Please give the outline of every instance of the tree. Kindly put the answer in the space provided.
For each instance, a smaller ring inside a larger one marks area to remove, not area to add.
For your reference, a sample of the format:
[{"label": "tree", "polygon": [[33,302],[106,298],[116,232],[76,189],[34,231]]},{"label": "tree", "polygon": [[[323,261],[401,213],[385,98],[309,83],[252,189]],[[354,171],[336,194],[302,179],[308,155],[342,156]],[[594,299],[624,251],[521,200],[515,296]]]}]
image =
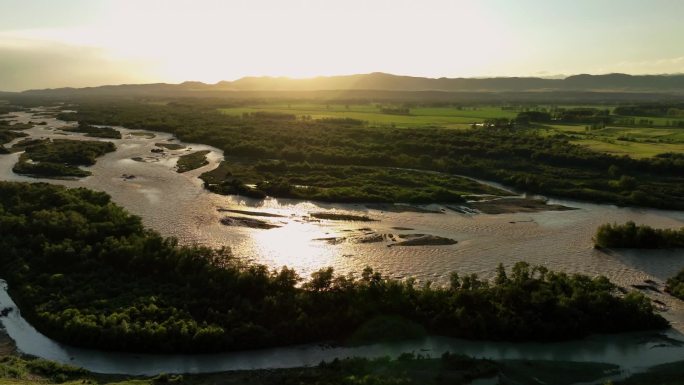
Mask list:
[{"label": "tree", "polygon": [[498,286],[506,285],[509,281],[508,276],[507,278],[506,270],[502,263],[501,262],[498,266],[496,271],[497,273],[494,283]]}]

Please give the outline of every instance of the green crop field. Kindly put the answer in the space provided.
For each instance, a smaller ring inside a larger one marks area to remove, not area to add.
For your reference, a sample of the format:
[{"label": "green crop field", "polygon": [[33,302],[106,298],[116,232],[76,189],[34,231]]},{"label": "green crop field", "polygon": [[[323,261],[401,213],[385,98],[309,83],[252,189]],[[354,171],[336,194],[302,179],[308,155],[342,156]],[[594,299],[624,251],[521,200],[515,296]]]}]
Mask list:
[{"label": "green crop field", "polygon": [[680,153],[684,152],[684,128],[644,127],[617,127],[609,126],[603,129],[587,130],[584,125],[556,125],[546,125],[542,133],[546,135],[565,134],[569,136],[571,142],[589,147],[594,150],[617,155],[626,155],[636,158],[645,158],[668,152]]},{"label": "green crop field", "polygon": [[298,116],[310,116],[314,119],[327,118],[351,118],[366,121],[371,125],[378,126],[412,127],[433,126],[456,128],[467,128],[473,123],[480,123],[486,119],[499,118],[513,118],[517,115],[517,111],[503,109],[499,107],[426,107],[410,108],[410,115],[402,115],[383,113],[378,106],[371,104],[354,105],[301,103],[293,104],[278,104],[274,103],[235,108],[225,108],[220,110],[224,113],[234,115],[241,115],[245,113],[260,112],[273,112],[290,114]]}]

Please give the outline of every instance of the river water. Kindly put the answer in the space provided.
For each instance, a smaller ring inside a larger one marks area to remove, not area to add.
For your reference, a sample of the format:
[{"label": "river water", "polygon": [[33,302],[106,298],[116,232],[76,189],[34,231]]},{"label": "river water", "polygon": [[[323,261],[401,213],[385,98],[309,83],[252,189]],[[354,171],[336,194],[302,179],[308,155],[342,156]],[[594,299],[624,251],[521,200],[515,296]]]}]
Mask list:
[{"label": "river water", "polygon": [[[630,288],[649,279],[657,290],[661,291],[665,280],[684,267],[684,250],[603,252],[594,249],[591,238],[598,225],[609,222],[633,221],[657,227],[676,228],[684,226],[684,212],[620,207],[568,201],[551,200],[576,210],[489,215],[465,215],[435,204],[424,207],[441,213],[396,212],[368,208],[362,205],[332,204],[281,199],[254,200],[233,196],[223,196],[207,192],[197,176],[215,167],[224,158],[221,151],[210,146],[183,143],[186,149],[152,153],[155,143],[181,143],[168,133],[147,133],[118,127],[124,138],[114,141],[117,151],[98,158],[97,164],[88,168],[94,175],[78,180],[43,180],[73,187],[81,186],[108,192],[114,201],[143,219],[144,224],[167,236],[175,236],[184,244],[200,243],[216,247],[229,246],[235,255],[277,268],[287,265],[305,276],[323,267],[333,266],[338,273],[359,272],[367,265],[394,278],[412,277],[444,284],[450,272],[476,273],[489,278],[499,262],[507,266],[522,260],[556,270],[606,276],[619,285]],[[213,371],[235,368],[278,367],[317,363],[328,354],[336,356],[347,354],[348,349],[277,349],[263,352],[191,357],[145,358],[139,366],[133,365],[138,356],[98,352],[108,358],[97,359],[90,352],[59,346],[52,348],[20,342],[26,336],[7,327],[10,336],[15,332],[18,347],[25,352],[60,361],[70,361],[94,371],[136,374],[160,371]],[[629,351],[636,363],[645,363],[642,354],[653,357],[655,352],[622,337],[602,337],[595,342],[576,342],[549,345],[458,342],[458,346],[467,346],[465,353],[502,351],[507,354],[541,355],[610,362],[629,359],[615,352]],[[456,239],[458,244],[446,246],[387,247],[390,242],[364,243],[341,241],[332,243],[320,239],[350,237],[371,233],[395,235],[421,233]],[[51,117],[35,115],[35,111],[13,113],[15,122],[46,122],[24,131],[34,138],[63,138],[97,140],[58,130],[70,124]],[[238,217],[246,215],[222,212],[219,208],[279,215],[275,217],[252,216],[281,227],[266,230],[222,225],[219,220],[227,215]],[[665,317],[672,322],[675,334],[684,330],[684,303],[660,292],[650,290],[644,293],[663,304]],[[209,165],[183,174],[177,173],[174,168],[179,155],[199,150],[208,150]],[[310,214],[316,212],[345,213],[370,216],[375,222],[348,222],[311,219]],[[33,181],[37,179],[14,174],[11,169],[20,154],[0,155],[0,180]],[[408,347],[439,350],[446,339],[428,339]],[[402,344],[391,347],[363,347],[376,352],[400,352]],[[675,354],[657,362],[684,358],[684,351],[668,349]],[[586,345],[592,353],[578,347]]]}]

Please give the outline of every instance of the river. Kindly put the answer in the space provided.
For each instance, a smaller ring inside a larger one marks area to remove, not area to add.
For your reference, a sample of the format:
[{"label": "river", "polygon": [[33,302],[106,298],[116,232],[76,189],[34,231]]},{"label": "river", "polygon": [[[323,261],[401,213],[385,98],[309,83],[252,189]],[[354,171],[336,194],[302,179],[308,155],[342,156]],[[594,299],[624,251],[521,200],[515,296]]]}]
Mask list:
[{"label": "river", "polygon": [[[114,201],[142,218],[145,225],[186,244],[198,243],[217,247],[229,245],[235,255],[277,268],[286,264],[304,276],[323,267],[333,266],[338,273],[359,272],[367,265],[394,278],[414,277],[423,281],[446,282],[449,272],[475,273],[491,278],[495,266],[501,262],[508,266],[522,260],[556,270],[606,276],[619,285],[629,288],[649,280],[659,292],[649,290],[645,294],[665,305],[664,315],[673,325],[672,336],[682,339],[680,333],[684,328],[684,303],[661,292],[665,281],[684,266],[684,256],[681,250],[603,252],[594,249],[591,237],[601,223],[633,221],[658,227],[675,228],[684,226],[684,212],[622,207],[569,201],[550,200],[576,210],[489,215],[457,213],[437,204],[424,207],[441,213],[394,212],[367,208],[362,205],[334,204],[278,199],[255,200],[206,192],[197,176],[217,166],[224,156],[220,150],[206,145],[181,143],[168,133],[147,133],[118,127],[124,138],[114,141],[117,151],[98,158],[97,164],[88,168],[94,175],[78,180],[43,180],[73,187],[81,186],[108,192]],[[147,356],[85,351],[61,346],[45,340],[35,344],[22,330],[40,340],[25,322],[11,327],[15,314],[2,320],[20,350],[43,357],[73,363],[98,372],[134,374],[177,371],[198,372],[257,367],[283,367],[318,363],[322,358],[358,353],[374,355],[424,348],[439,354],[450,345],[467,354],[497,357],[542,357],[650,365],[649,356],[659,363],[684,358],[681,348],[648,348],[634,341],[643,341],[643,337],[614,336],[561,344],[510,344],[475,342],[431,338],[423,341],[389,346],[348,349],[290,348],[207,356]],[[458,244],[447,246],[387,247],[387,243],[328,242],[320,239],[348,237],[369,232],[396,235],[414,233],[430,234],[456,239]],[[36,115],[42,108],[13,114],[17,122],[46,122],[24,131],[34,138],[64,138],[98,140],[59,130],[69,124],[48,116]],[[227,215],[244,216],[240,214],[219,212],[220,208],[280,215],[276,217],[257,217],[281,227],[266,230],[222,225],[219,220]],[[180,175],[174,169],[179,155],[198,150],[208,150],[209,165]],[[346,213],[365,215],[377,220],[373,222],[348,222],[311,219],[310,214],[315,212]],[[20,154],[0,155],[0,180],[33,181],[37,179],[14,174],[11,169]],[[150,151],[160,142],[184,144],[187,148],[154,153]],[[663,356],[654,353],[663,349]]]}]

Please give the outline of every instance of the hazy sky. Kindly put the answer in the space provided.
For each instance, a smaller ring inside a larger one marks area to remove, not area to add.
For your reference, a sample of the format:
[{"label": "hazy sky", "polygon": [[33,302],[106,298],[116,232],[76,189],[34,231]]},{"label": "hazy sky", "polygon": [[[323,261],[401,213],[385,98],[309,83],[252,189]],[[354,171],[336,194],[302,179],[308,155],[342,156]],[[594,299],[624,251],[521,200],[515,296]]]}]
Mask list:
[{"label": "hazy sky", "polygon": [[180,82],[186,80],[213,82],[253,75],[304,77],[323,75],[380,72],[433,77],[511,76],[549,76],[561,74],[623,72],[630,73],[684,73],[684,0],[443,0],[337,0],[331,1],[295,0],[191,0],[0,0],[0,90],[147,82]]}]

